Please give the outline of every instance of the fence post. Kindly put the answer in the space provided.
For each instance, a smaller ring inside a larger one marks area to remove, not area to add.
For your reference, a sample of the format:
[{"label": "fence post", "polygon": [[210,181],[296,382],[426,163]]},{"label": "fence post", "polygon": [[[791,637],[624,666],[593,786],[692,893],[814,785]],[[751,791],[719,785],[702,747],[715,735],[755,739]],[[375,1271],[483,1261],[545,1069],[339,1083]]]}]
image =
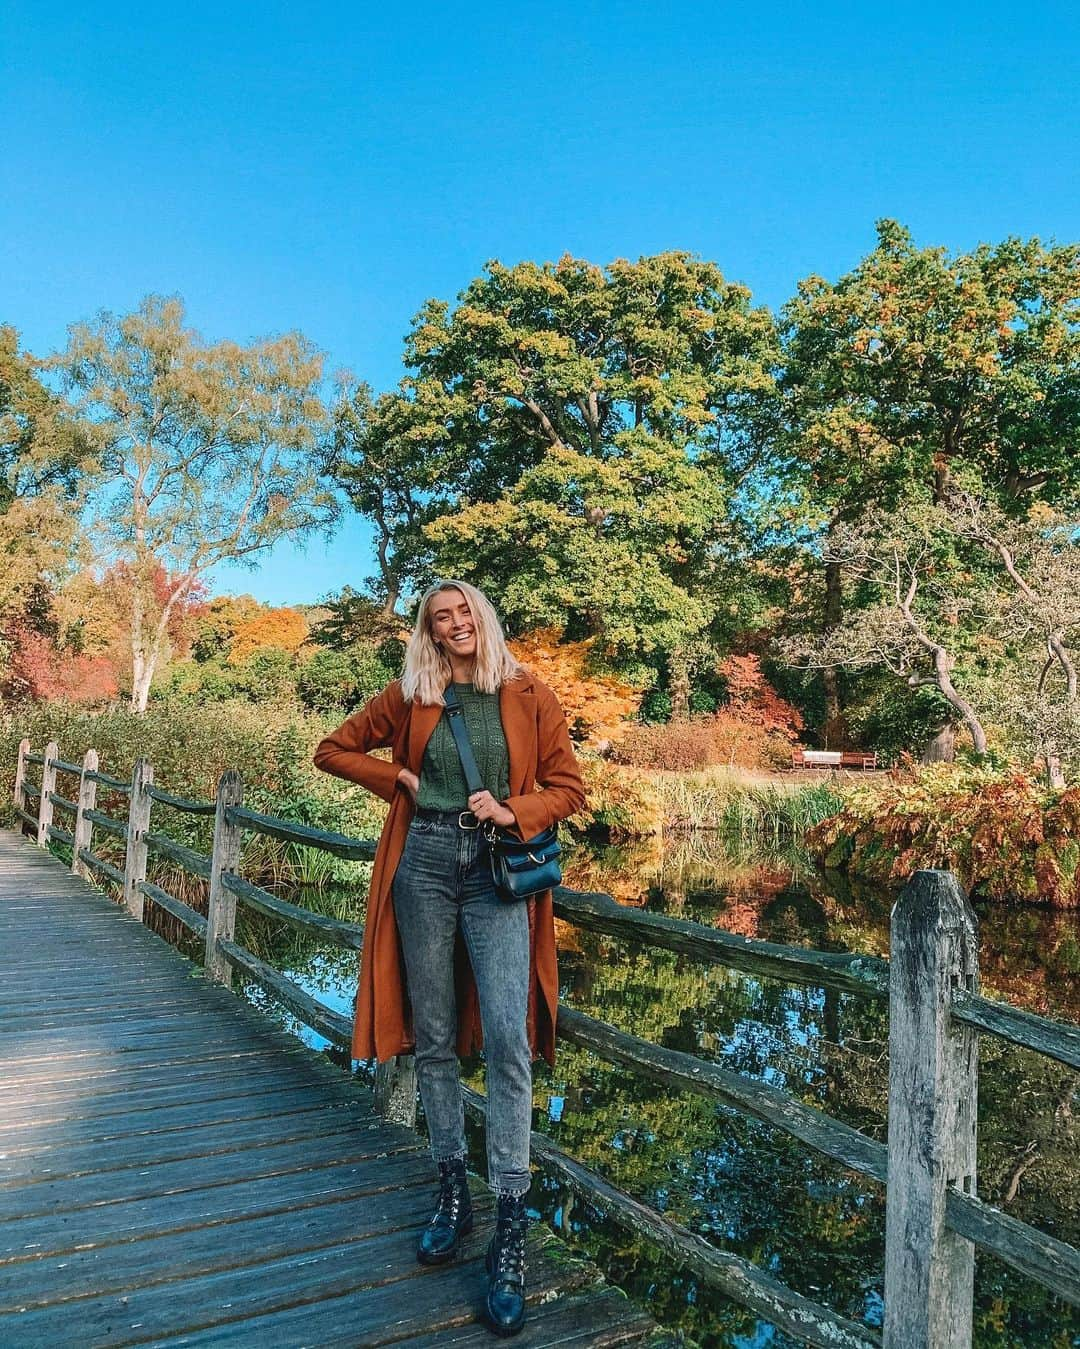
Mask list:
[{"label": "fence post", "polygon": [[144,758],[139,758],[134,766],[129,804],[128,829],[126,843],[123,900],[129,912],[141,921],[144,908],[144,896],[138,885],[146,878],[147,849],[146,837],[149,827],[152,800],[146,789],[153,783],[153,766]]},{"label": "fence post", "polygon": [[884,1349],[970,1349],[975,1247],[945,1226],[946,1191],[951,1184],[968,1194],[975,1194],[978,1032],[951,1019],[950,1004],[954,989],[978,990],[977,922],[958,880],[948,871],[924,870],[913,874],[894,906],[891,922],[889,1080]]},{"label": "fence post", "polygon": [[243,780],[238,770],[227,770],[220,779],[217,792],[210,879],[204,965],[211,978],[230,986],[233,968],[217,948],[218,939],[233,940],[237,897],[221,885],[222,872],[236,872],[239,866],[242,838],[242,828],[229,822],[226,813],[228,807],[241,805],[243,801]]},{"label": "fence post", "polygon": [[59,747],[57,741],[49,741],[44,749],[36,842],[39,847],[46,848],[48,841],[48,829],[52,823],[54,807],[50,797],[56,786],[56,772],[55,761],[59,756]]},{"label": "fence post", "polygon": [[376,1112],[388,1121],[412,1128],[416,1126],[417,1096],[417,1084],[414,1055],[398,1055],[377,1066],[374,1093]]},{"label": "fence post", "polygon": [[[26,772],[26,755],[30,752],[31,744],[29,738],[24,738],[19,742],[13,798],[16,809],[26,811],[26,802],[24,788]],[[26,822],[21,816],[17,816],[17,826],[20,832],[24,831]]]},{"label": "fence post", "polygon": [[74,826],[71,870],[73,874],[90,879],[90,867],[80,859],[80,850],[91,851],[93,822],[87,817],[86,812],[95,808],[97,783],[90,774],[98,769],[98,752],[91,748],[84,755],[80,777]]}]

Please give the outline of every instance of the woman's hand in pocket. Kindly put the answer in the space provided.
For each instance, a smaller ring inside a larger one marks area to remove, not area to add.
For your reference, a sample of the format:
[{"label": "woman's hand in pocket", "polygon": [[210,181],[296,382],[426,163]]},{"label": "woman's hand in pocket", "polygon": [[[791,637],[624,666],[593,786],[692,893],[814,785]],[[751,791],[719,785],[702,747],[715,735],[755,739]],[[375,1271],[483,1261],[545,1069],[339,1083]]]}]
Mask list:
[{"label": "woman's hand in pocket", "polygon": [[414,804],[419,790],[419,777],[407,768],[402,768],[399,772],[397,778],[397,785],[406,792]]}]

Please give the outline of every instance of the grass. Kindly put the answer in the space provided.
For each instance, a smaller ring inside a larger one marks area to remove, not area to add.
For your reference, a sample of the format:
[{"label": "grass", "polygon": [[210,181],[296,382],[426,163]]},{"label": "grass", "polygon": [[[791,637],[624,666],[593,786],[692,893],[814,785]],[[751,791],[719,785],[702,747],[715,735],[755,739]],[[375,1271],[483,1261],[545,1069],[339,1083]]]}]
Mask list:
[{"label": "grass", "polygon": [[695,773],[656,773],[651,776],[661,800],[668,829],[714,829],[734,838],[780,839],[796,837],[840,809],[844,798],[831,784],[819,782],[787,781],[765,774],[743,769],[721,766]]}]

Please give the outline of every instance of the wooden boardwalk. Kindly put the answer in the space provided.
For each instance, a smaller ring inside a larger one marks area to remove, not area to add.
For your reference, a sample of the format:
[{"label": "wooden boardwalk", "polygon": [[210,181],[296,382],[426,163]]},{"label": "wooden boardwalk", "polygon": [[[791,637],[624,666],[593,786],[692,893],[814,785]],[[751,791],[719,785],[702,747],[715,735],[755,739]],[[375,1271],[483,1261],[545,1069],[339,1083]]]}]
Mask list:
[{"label": "wooden boardwalk", "polygon": [[[477,1320],[484,1290],[483,1251],[490,1234],[491,1196],[475,1181],[480,1219],[459,1263],[426,1270],[414,1260],[415,1233],[432,1208],[433,1166],[417,1134],[378,1119],[368,1092],[202,972],[124,911],[26,840],[0,829],[0,1346],[12,1347],[160,1344],[278,1346],[489,1346],[498,1342]],[[517,1345],[596,1346],[672,1342],[641,1312],[545,1232],[533,1229],[529,1261],[530,1319]]]}]

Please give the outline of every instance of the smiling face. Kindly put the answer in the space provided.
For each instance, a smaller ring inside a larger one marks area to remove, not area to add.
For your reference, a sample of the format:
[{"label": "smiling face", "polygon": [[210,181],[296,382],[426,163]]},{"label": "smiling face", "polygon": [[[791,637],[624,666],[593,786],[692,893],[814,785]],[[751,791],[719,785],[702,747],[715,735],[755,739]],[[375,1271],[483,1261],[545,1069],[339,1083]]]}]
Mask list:
[{"label": "smiling face", "polygon": [[463,660],[474,659],[477,652],[477,636],[475,623],[467,600],[460,590],[453,588],[437,592],[429,602],[429,620],[434,641],[450,656],[456,656]]}]

